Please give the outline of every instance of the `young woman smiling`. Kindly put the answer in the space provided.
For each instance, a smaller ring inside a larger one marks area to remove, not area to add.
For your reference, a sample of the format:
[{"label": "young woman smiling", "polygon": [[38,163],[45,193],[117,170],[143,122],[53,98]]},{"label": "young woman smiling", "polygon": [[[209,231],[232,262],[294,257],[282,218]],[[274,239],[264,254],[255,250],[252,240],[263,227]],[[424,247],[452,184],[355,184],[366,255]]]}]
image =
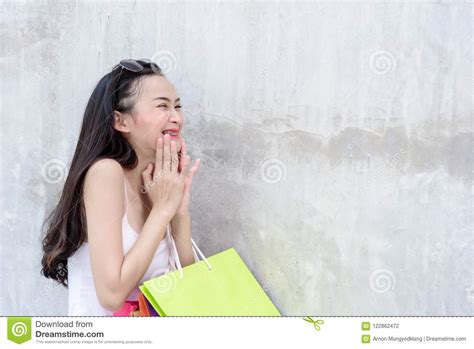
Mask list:
[{"label": "young woman smiling", "polygon": [[144,281],[170,271],[174,262],[170,247],[175,244],[182,267],[198,261],[192,250],[189,208],[191,183],[194,175],[199,170],[200,160],[196,160],[192,167],[181,132],[184,124],[180,101],[173,85],[165,78],[157,64],[147,60],[123,60],[99,81],[92,94],[85,110],[82,127],[68,175],[58,204],[47,220],[49,224],[43,242],[42,274],[59,282],[69,288],[69,315],[111,315],[122,307],[127,300],[136,300],[139,285]]}]

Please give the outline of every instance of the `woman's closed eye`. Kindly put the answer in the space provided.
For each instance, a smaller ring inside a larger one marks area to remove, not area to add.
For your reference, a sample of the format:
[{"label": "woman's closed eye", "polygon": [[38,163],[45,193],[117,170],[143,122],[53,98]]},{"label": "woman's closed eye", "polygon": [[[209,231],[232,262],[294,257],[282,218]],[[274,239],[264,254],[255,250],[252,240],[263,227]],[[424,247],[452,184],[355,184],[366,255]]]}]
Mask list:
[{"label": "woman's closed eye", "polygon": [[[168,106],[165,104],[161,104],[157,106],[158,108],[163,107],[167,108]],[[175,109],[181,109],[182,107],[182,105],[179,105],[175,106]]]}]

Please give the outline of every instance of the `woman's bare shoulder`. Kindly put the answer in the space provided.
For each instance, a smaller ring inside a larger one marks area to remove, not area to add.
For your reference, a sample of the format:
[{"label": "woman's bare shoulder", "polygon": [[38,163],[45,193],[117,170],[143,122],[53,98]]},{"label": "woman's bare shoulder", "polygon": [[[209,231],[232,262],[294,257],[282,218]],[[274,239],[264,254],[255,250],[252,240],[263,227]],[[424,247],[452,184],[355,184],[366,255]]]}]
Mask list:
[{"label": "woman's bare shoulder", "polygon": [[103,158],[93,163],[87,171],[84,184],[84,190],[91,185],[96,188],[111,187],[109,186],[115,187],[124,182],[124,174],[123,169],[119,162],[113,159],[107,158]]},{"label": "woman's bare shoulder", "polygon": [[116,160],[105,158],[95,162],[88,170],[84,181],[83,196],[85,211],[87,219],[87,240],[90,244],[99,233],[107,237],[108,241],[121,241],[121,222],[115,218],[123,216],[124,212],[124,174],[121,166]]},{"label": "woman's bare shoulder", "polygon": [[117,160],[109,158],[104,158],[94,162],[90,167],[88,171],[88,173],[92,173],[97,172],[111,174],[123,174],[123,169],[119,162]]}]

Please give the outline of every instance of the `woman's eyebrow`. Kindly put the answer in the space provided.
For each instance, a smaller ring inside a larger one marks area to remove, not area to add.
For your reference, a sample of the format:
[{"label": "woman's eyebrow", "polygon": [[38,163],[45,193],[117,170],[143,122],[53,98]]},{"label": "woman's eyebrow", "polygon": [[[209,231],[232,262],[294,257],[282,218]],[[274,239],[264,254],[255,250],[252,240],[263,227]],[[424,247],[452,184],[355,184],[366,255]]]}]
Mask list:
[{"label": "woman's eyebrow", "polygon": [[[156,100],[160,99],[164,100],[168,102],[170,102],[170,99],[166,97],[157,97],[152,100]],[[175,103],[180,101],[180,98],[177,98],[175,101]]]}]

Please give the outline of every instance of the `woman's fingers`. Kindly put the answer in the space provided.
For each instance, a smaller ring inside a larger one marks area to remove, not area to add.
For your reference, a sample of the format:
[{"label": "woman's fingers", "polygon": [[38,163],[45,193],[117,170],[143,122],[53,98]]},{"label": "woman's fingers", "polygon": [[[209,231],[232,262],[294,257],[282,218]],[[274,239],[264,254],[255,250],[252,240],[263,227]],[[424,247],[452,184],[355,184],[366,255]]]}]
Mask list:
[{"label": "woman's fingers", "polygon": [[198,158],[196,161],[196,169],[194,173],[197,172],[197,171],[200,167],[201,163],[201,159]]},{"label": "woman's fingers", "polygon": [[156,151],[155,168],[154,176],[154,180],[157,180],[159,176],[163,169],[163,146],[164,146],[162,137],[159,137],[157,141]]},{"label": "woman's fingers", "polygon": [[194,166],[190,169],[189,174],[190,180],[192,180],[192,178],[199,168],[200,166],[200,159],[197,159],[195,162]]},{"label": "woman's fingers", "polygon": [[171,168],[170,149],[170,138],[169,134],[165,134],[164,137],[163,157],[163,168],[165,172],[170,172]]},{"label": "woman's fingers", "polygon": [[141,175],[143,180],[144,185],[143,186],[141,189],[141,193],[145,193],[147,189],[147,187],[148,189],[152,181],[152,176],[151,176],[153,169],[153,164],[149,163]]},{"label": "woman's fingers", "polygon": [[190,162],[190,156],[185,156],[183,161],[182,168],[180,174],[183,180],[187,177],[188,170],[188,166]]},{"label": "woman's fingers", "polygon": [[180,165],[179,170],[180,174],[183,170],[184,166],[184,164],[187,154],[187,150],[186,145],[184,138],[182,138],[181,141],[180,159]]},{"label": "woman's fingers", "polygon": [[177,145],[175,141],[171,141],[170,153],[171,157],[171,171],[177,173],[179,163],[178,160]]}]

